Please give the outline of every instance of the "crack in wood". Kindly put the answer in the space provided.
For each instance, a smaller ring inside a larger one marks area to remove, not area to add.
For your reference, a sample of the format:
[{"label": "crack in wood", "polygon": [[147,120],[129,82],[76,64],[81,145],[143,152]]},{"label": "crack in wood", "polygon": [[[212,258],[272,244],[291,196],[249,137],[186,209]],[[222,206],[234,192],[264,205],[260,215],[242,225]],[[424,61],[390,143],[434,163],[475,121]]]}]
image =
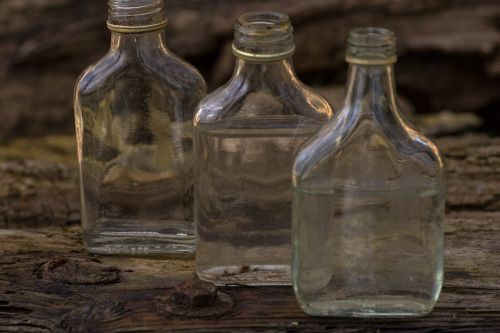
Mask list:
[{"label": "crack in wood", "polygon": [[118,282],[120,278],[120,270],[114,267],[109,267],[102,264],[100,260],[96,259],[81,258],[75,257],[58,257],[50,260],[43,265],[38,273],[38,277],[45,280],[51,280],[57,282],[73,284],[105,284]]}]

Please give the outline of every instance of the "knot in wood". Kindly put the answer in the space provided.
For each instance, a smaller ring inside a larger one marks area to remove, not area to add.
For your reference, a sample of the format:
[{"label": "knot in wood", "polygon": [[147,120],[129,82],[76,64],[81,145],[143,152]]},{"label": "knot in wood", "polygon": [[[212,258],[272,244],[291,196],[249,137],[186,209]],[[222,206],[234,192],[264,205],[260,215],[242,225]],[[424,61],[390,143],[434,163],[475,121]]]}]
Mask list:
[{"label": "knot in wood", "polygon": [[195,277],[194,279],[185,281],[177,285],[171,290],[167,291],[165,296],[156,297],[155,302],[158,309],[167,313],[187,317],[209,317],[220,316],[228,313],[234,308],[234,300],[228,295],[219,291],[216,286],[210,283],[202,281]]},{"label": "knot in wood", "polygon": [[172,301],[174,304],[188,308],[198,308],[210,306],[214,305],[216,301],[217,291],[217,287],[210,283],[202,281],[198,279],[192,279],[179,284],[175,287],[172,293]]},{"label": "knot in wood", "polygon": [[119,269],[103,265],[99,260],[95,259],[71,257],[56,257],[45,263],[41,268],[38,275],[41,279],[70,284],[106,284],[116,282],[120,279]]}]

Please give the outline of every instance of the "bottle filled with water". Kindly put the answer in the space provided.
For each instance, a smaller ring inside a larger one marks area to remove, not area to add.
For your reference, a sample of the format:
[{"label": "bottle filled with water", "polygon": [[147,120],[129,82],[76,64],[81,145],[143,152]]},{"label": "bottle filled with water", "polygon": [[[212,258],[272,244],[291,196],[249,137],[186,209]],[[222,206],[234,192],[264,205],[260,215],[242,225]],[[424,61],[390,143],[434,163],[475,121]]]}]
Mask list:
[{"label": "bottle filled with water", "polygon": [[350,31],[346,60],[350,65],[344,106],[325,127],[302,148],[294,164],[293,174],[293,280],[295,293],[302,308],[310,315],[352,317],[397,317],[425,315],[433,309],[441,289],[443,273],[443,223],[445,206],[443,164],[438,149],[412,125],[398,109],[392,65],[396,62],[395,35],[389,30],[377,28],[361,28]]}]

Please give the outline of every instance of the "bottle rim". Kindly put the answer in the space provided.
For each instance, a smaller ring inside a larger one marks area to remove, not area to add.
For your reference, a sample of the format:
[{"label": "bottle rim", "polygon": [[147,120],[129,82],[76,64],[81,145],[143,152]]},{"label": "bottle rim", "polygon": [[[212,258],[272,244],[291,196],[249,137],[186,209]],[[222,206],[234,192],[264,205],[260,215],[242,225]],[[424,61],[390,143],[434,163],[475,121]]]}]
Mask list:
[{"label": "bottle rim", "polygon": [[282,13],[271,11],[256,11],[241,15],[236,21],[234,28],[234,40],[232,46],[233,53],[238,57],[246,60],[255,61],[273,61],[283,59],[292,55],[295,50],[295,46],[293,38],[293,27],[289,16]]},{"label": "bottle rim", "polygon": [[164,29],[167,24],[167,21],[164,9],[164,0],[108,0],[109,12],[107,26],[111,31],[125,33],[139,33]]},{"label": "bottle rim", "polygon": [[397,62],[396,45],[396,40],[395,33],[391,30],[379,27],[363,27],[350,30],[347,42],[346,61],[351,64],[374,65],[385,65]]}]

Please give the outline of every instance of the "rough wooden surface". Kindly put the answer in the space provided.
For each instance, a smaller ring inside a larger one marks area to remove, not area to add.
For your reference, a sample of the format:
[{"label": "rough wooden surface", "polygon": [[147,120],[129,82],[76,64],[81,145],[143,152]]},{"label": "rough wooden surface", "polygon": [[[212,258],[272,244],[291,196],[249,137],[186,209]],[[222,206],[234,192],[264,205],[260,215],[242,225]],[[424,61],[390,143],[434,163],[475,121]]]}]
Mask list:
[{"label": "rough wooden surface", "polygon": [[[24,139],[18,140],[7,146],[0,147],[0,228],[28,228],[55,225],[68,225],[78,223],[80,218],[79,211],[75,140],[72,136],[58,136],[34,140]],[[495,211],[500,210],[500,137],[489,137],[485,135],[471,135],[458,138],[452,137],[435,140],[445,156],[448,177],[447,181],[448,185],[447,204],[449,210],[482,210]]]},{"label": "rough wooden surface", "polygon": [[[0,332],[290,332],[398,332],[402,330],[413,332],[500,332],[500,139],[483,136],[471,136],[460,138],[445,138],[437,140],[446,158],[449,188],[446,223],[445,280],[443,291],[435,311],[428,317],[419,319],[374,321],[318,318],[306,316],[298,307],[290,287],[230,287],[220,289],[213,304],[203,309],[197,305],[211,302],[213,290],[195,282],[184,284],[193,277],[194,264],[193,260],[154,259],[95,256],[85,252],[80,237],[74,163],[71,146],[62,138],[48,138],[42,146],[54,148],[45,150],[45,162],[40,162],[39,149],[23,152],[31,155],[32,161],[24,161],[12,146],[0,148],[0,208],[3,218],[0,231]],[[19,147],[27,147],[27,141],[14,143]]]},{"label": "rough wooden surface", "polygon": [[[302,313],[295,301],[291,288],[281,287],[251,288],[223,288],[223,292],[232,299],[234,306],[219,316],[198,317],[187,310],[181,314],[173,314],[158,305],[158,298],[166,294],[184,279],[190,279],[194,268],[192,261],[129,259],[114,257],[95,257],[84,252],[77,228],[50,227],[39,230],[4,230],[0,232],[0,332],[152,332],[157,331],[180,332],[246,332],[255,331],[278,332],[394,332],[405,329],[415,332],[498,332],[500,328],[500,228],[498,212],[465,212],[448,214],[446,222],[446,268],[444,288],[437,307],[428,318],[400,321],[374,321],[331,319],[309,317]],[[64,274],[45,274],[50,265]]]},{"label": "rough wooden surface", "polygon": [[[294,57],[295,66],[300,77],[314,84],[343,85],[345,77],[344,49],[348,30],[356,26],[379,25],[394,29],[397,33],[401,59],[397,66],[399,91],[414,105],[417,112],[426,113],[446,109],[479,113],[486,121],[486,126],[499,121],[500,97],[498,90],[500,83],[500,2],[496,0],[428,0],[422,1],[370,0],[167,0],[169,23],[167,30],[168,43],[172,50],[189,60],[201,70],[212,88],[226,80],[233,70],[233,58],[230,48],[233,22],[242,13],[253,10],[278,10],[288,13],[292,17],[295,28],[297,51]],[[0,139],[7,139],[15,136],[54,133],[68,133],[73,130],[72,91],[78,74],[105,53],[109,46],[109,34],[105,27],[107,8],[105,0],[0,0],[0,118]]]},{"label": "rough wooden surface", "polygon": [[80,213],[77,174],[76,151],[76,139],[72,136],[66,137],[49,137],[33,140],[20,139],[7,146],[0,147],[0,228],[29,228],[56,224],[63,225],[70,223],[79,223]]}]

